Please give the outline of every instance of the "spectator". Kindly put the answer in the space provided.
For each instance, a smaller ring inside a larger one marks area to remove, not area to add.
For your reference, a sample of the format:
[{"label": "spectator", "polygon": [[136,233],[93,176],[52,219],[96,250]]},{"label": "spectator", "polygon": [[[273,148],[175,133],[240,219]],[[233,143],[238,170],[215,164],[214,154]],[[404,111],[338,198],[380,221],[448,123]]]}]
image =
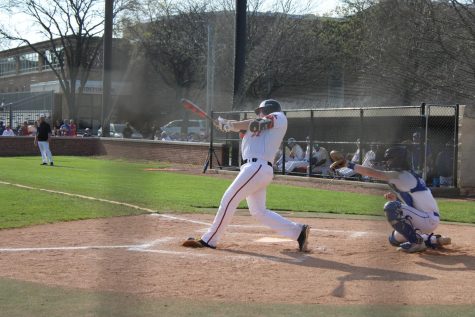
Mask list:
[{"label": "spectator", "polygon": [[161,141],[172,141],[172,139],[168,135],[166,131],[163,131],[161,134]]},{"label": "spectator", "polygon": [[63,123],[60,127],[60,135],[63,136],[69,136],[70,132],[70,128],[67,119],[66,119],[62,121],[64,122]]},{"label": "spectator", "polygon": [[[362,166],[367,167],[374,168],[378,168],[375,166],[376,158],[376,153],[373,145],[370,145],[370,149],[365,155],[362,162]],[[371,177],[367,176],[362,176],[362,179],[365,181],[370,181],[371,179]]]},{"label": "spectator", "polygon": [[132,132],[133,132],[129,122],[126,122],[125,125],[123,132],[123,137],[126,138],[131,138],[132,134]]},{"label": "spectator", "polygon": [[72,118],[69,122],[69,134],[67,135],[72,136],[74,136],[74,138],[77,134],[77,127],[73,119]]},{"label": "spectator", "polygon": [[437,154],[436,161],[435,165],[439,180],[438,183],[441,187],[452,186],[453,182],[453,177],[454,155],[454,148],[452,142],[445,143],[444,149]]},{"label": "spectator", "polygon": [[26,121],[24,121],[22,127],[21,125],[18,131],[18,135],[21,136],[28,136],[30,134],[29,131],[28,126],[28,122]]},{"label": "spectator", "polygon": [[52,133],[50,125],[45,121],[45,115],[40,115],[37,131],[34,142],[34,145],[39,147],[41,153],[42,161],[42,165],[46,165],[49,163],[52,167],[54,164],[52,156],[49,145],[49,138]]},{"label": "spectator", "polygon": [[10,125],[7,125],[5,129],[2,133],[2,136],[15,136],[15,134],[13,130],[11,129]]},{"label": "spectator", "polygon": [[5,126],[3,121],[0,121],[0,135],[2,135],[4,130],[5,130]]},{"label": "spectator", "polygon": [[[344,168],[337,169],[335,172],[336,175],[339,176],[346,178],[354,177],[357,174],[354,170],[347,167],[342,167]],[[357,148],[355,152],[351,157],[350,162],[354,163],[359,164],[361,152],[360,147],[360,139],[357,139],[356,142]]]},{"label": "spectator", "polygon": [[[412,168],[418,175],[423,176],[424,166],[425,147],[425,143],[422,139],[420,132],[414,132],[412,136],[412,143],[410,149],[410,156],[411,160]],[[426,158],[427,174],[431,174],[431,169],[433,165],[432,162],[432,158],[431,147],[427,144],[427,156]]]},{"label": "spectator", "polygon": [[295,138],[289,138],[286,145],[290,148],[290,153],[288,157],[285,157],[285,165],[283,165],[284,158],[282,157],[279,159],[276,166],[277,170],[281,170],[284,166],[285,173],[291,173],[295,168],[302,167],[307,167],[309,162],[305,160],[305,154],[301,146],[297,142]]},{"label": "spectator", "polygon": [[307,146],[306,154],[305,154],[311,168],[311,174],[320,174],[324,176],[328,176],[330,174],[330,170],[331,160],[327,149],[316,144],[313,148],[310,157],[310,143]]},{"label": "spectator", "polygon": [[92,133],[90,129],[89,128],[85,128],[85,130],[83,136],[84,137],[92,137]]},{"label": "spectator", "polygon": [[55,124],[53,126],[53,132],[52,134],[56,136],[60,136],[61,134],[60,130],[63,123],[62,121],[58,120],[56,120]]},{"label": "spectator", "polygon": [[158,129],[156,124],[152,124],[152,127],[151,125],[150,130],[149,139],[154,140],[157,133],[159,129]]}]

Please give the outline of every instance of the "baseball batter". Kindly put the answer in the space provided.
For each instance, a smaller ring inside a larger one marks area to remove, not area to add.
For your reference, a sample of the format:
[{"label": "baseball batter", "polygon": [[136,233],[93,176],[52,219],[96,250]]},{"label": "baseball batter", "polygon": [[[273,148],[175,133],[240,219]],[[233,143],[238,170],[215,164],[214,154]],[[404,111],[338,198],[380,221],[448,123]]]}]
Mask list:
[{"label": "baseball batter", "polygon": [[[335,161],[331,167],[333,169],[338,168],[342,164],[362,175],[386,181],[392,190],[384,195],[388,201],[384,206],[384,211],[389,223],[394,229],[389,236],[389,243],[402,251],[410,253],[424,251],[429,247],[436,248],[451,243],[451,238],[433,234],[440,221],[440,214],[437,203],[432,194],[429,188],[427,188],[422,178],[411,170],[409,160],[409,154],[406,148],[401,146],[387,148],[384,155],[384,161],[388,170],[384,171],[356,164],[352,161],[346,162],[344,159]],[[335,157],[339,156],[344,157],[342,154],[338,153]]]},{"label": "baseball batter", "polygon": [[238,175],[223,195],[219,208],[212,225],[200,239],[191,238],[184,242],[182,246],[191,247],[204,247],[215,248],[223,235],[233,216],[237,207],[242,200],[246,199],[251,214],[261,223],[269,227],[279,234],[297,241],[300,251],[307,251],[308,238],[310,229],[308,225],[295,223],[266,208],[266,189],[273,179],[273,172],[272,163],[287,130],[287,120],[278,101],[270,99],[263,101],[255,111],[259,118],[242,121],[232,121],[219,118],[216,127],[226,132],[232,131],[244,133],[242,148],[243,164]]}]

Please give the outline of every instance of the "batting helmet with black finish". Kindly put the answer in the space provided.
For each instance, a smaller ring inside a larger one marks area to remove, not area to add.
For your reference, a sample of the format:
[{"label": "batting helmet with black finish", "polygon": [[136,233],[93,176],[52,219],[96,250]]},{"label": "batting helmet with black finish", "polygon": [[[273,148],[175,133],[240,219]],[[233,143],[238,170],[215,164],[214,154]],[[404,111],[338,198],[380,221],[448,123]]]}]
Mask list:
[{"label": "batting helmet with black finish", "polygon": [[259,107],[254,110],[257,115],[261,112],[265,115],[267,115],[274,112],[280,112],[281,110],[281,106],[279,102],[273,99],[268,99],[263,101],[262,101],[259,106]]}]

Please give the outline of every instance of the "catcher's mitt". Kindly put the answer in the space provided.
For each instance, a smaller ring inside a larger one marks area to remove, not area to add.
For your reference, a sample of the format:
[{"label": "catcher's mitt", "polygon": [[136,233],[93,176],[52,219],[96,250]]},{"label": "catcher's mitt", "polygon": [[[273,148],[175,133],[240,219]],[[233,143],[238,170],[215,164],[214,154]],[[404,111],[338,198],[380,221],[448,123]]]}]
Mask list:
[{"label": "catcher's mitt", "polygon": [[339,151],[335,150],[333,150],[330,152],[330,156],[333,162],[330,167],[333,171],[334,170],[345,167],[347,166],[347,162],[344,154]]}]

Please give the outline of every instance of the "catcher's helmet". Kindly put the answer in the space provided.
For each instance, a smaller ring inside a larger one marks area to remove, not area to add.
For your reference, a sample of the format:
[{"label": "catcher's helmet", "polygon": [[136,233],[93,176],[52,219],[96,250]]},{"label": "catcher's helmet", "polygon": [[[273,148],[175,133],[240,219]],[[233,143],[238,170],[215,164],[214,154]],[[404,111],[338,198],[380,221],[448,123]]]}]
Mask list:
[{"label": "catcher's helmet", "polygon": [[387,149],[384,154],[384,160],[388,169],[391,170],[410,170],[410,167],[408,155],[409,154],[407,148],[402,146],[394,146]]},{"label": "catcher's helmet", "polygon": [[274,112],[280,112],[281,110],[281,106],[279,102],[273,99],[269,99],[262,101],[259,106],[259,107],[254,110],[257,115],[262,111],[263,115],[267,115]]}]

